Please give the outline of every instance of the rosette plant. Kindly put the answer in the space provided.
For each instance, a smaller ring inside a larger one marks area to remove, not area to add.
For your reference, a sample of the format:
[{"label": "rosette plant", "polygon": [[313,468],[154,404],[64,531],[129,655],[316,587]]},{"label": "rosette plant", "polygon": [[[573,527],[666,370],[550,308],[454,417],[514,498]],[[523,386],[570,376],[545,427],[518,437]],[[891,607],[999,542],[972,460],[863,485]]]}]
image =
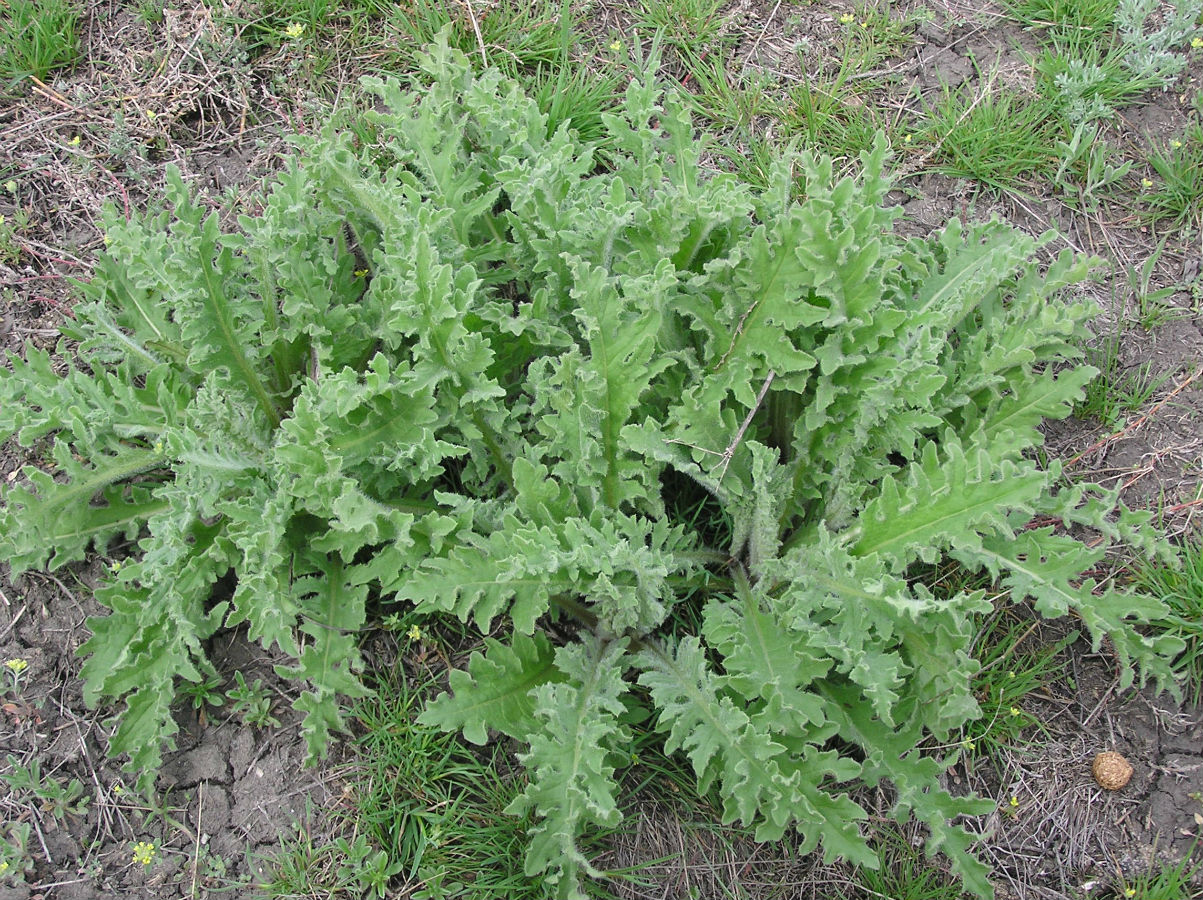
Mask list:
[{"label": "rosette plant", "polygon": [[[1125,673],[1169,684],[1173,638],[1144,636],[1133,626],[1163,613],[1160,603],[1083,577],[1115,543],[1158,552],[1144,515],[1117,508],[1115,496],[1036,461],[1042,419],[1066,417],[1094,371],[1076,363],[1091,305],[1061,296],[1089,267],[1066,253],[1039,267],[1036,241],[999,223],[948,226],[923,239],[895,233],[883,139],[843,177],[828,158],[784,153],[764,189],[709,170],[683,104],[640,77],[605,121],[605,159],[566,124],[555,129],[517,85],[439,44],[430,49],[418,84],[369,79],[371,142],[331,131],[300,145],[263,197],[229,226],[173,173],[163,211],[128,221],[109,215],[107,246],[69,330],[66,371],[31,347],[0,376],[0,433],[46,452],[4,496],[3,549],[16,573],[118,549],[127,558],[96,590],[109,614],[91,620],[83,670],[88,700],[122,702],[112,743],[148,785],[177,726],[171,713],[180,685],[213,675],[205,639],[237,625],[280,657],[279,674],[298,681],[304,735],[317,755],[342,723],[341,701],[365,694],[358,638],[372,611],[398,604],[475,623],[488,638],[421,718],[479,744],[500,733],[519,743],[528,781],[514,811],[534,810],[526,870],[575,898],[594,869],[579,846],[584,829],[617,823],[633,722],[649,721],[721,802],[722,816],[771,841],[794,829],[803,849],[877,866],[856,787],[887,785],[896,818],[916,817],[972,891],[991,891],[960,818],[992,805],[944,791],[938,778],[954,756],[926,753],[979,713],[971,688],[975,621],[994,602],[1029,603],[1044,617],[1078,616],[1097,648],[1106,639]],[[990,575],[998,589],[937,596],[913,576],[916,566],[945,559]],[[1092,529],[1089,547],[1067,527]]]}]

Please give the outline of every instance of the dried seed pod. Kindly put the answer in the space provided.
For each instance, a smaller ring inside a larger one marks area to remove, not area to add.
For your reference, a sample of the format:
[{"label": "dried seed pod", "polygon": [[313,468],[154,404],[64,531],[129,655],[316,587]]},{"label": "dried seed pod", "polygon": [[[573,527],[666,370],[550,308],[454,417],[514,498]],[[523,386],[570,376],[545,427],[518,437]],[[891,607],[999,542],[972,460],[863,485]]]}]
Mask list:
[{"label": "dried seed pod", "polygon": [[1092,773],[1097,783],[1103,788],[1110,791],[1120,790],[1127,785],[1134,771],[1130,763],[1119,753],[1111,751],[1099,752],[1094,758],[1092,765]]}]

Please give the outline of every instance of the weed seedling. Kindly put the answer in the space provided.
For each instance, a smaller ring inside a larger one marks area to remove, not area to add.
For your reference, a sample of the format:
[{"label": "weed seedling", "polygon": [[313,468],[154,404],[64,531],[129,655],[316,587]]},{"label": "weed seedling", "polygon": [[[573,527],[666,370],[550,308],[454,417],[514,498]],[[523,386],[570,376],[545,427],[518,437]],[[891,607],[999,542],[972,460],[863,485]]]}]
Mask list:
[{"label": "weed seedling", "polygon": [[233,701],[232,713],[241,718],[244,723],[256,727],[279,727],[280,721],[271,714],[272,702],[260,679],[256,680],[253,685],[248,685],[241,672],[235,671],[235,678],[238,686],[226,692],[226,697]]},{"label": "weed seedling", "polygon": [[25,876],[33,869],[33,860],[29,853],[28,847],[33,827],[29,822],[22,823],[9,823],[4,826],[3,833],[0,837],[0,884],[24,881]]},{"label": "weed seedling", "polygon": [[1060,164],[1051,181],[1067,204],[1087,213],[1097,211],[1102,200],[1103,192],[1118,185],[1127,177],[1133,166],[1132,160],[1124,160],[1118,165],[1113,165],[1115,150],[1100,138],[1098,124],[1082,122],[1075,126],[1071,137],[1066,141],[1059,141],[1057,145]]},{"label": "weed seedling", "polygon": [[1137,321],[1146,332],[1175,319],[1187,317],[1191,314],[1188,310],[1176,308],[1168,302],[1169,298],[1182,289],[1182,285],[1174,284],[1160,288],[1153,288],[1152,284],[1157,264],[1165,247],[1165,240],[1162,240],[1156,250],[1137,267],[1130,267],[1126,270],[1130,289],[1137,305]]},{"label": "weed seedling", "polygon": [[10,683],[9,688],[14,694],[18,693],[23,679],[24,673],[28,667],[28,661],[22,658],[14,658],[6,660],[3,664],[7,674]]},{"label": "weed seedling", "polygon": [[224,704],[225,698],[220,690],[221,682],[220,676],[206,676],[196,682],[183,682],[181,688],[181,694],[188,698],[193,709],[199,712],[204,710],[207,706],[220,707]]},{"label": "weed seedling", "polygon": [[9,754],[6,759],[9,771],[0,775],[0,781],[4,781],[14,794],[23,794],[38,804],[41,810],[52,814],[55,819],[61,819],[68,815],[85,815],[91,798],[85,795],[83,784],[77,778],[64,785],[53,777],[43,775],[38,759],[32,759],[27,767],[14,756]]}]

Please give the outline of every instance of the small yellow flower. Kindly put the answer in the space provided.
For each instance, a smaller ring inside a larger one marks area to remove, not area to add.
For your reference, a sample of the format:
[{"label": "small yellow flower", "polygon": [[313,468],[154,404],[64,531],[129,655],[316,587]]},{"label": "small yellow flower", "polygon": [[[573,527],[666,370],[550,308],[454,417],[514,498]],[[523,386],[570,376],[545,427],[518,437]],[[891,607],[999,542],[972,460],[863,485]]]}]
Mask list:
[{"label": "small yellow flower", "polygon": [[1018,797],[1012,796],[1009,801],[1009,804],[1012,809],[1016,809],[1019,805]]},{"label": "small yellow flower", "polygon": [[1180,140],[1175,139],[1170,141],[1170,147],[1175,150],[1182,148],[1183,144]]},{"label": "small yellow flower", "polygon": [[1141,182],[1142,187],[1146,189],[1152,188],[1154,183],[1150,179],[1144,178]]},{"label": "small yellow flower", "polygon": [[114,560],[110,565],[111,572],[116,573],[120,571],[123,564],[121,560]]},{"label": "small yellow flower", "polygon": [[912,135],[908,134],[903,137],[903,142],[907,144],[911,143],[912,139]]},{"label": "small yellow flower", "polygon": [[108,247],[111,243],[111,238],[106,232],[102,236],[103,244]]},{"label": "small yellow flower", "polygon": [[5,660],[4,666],[13,673],[18,675],[28,668],[28,661],[24,659],[16,658]]},{"label": "small yellow flower", "polygon": [[1194,49],[1203,49],[1203,37],[1194,37],[1191,42],[1191,47]]},{"label": "small yellow flower", "polygon": [[845,13],[840,16],[839,22],[846,25],[851,24],[855,21],[855,17],[850,13]]},{"label": "small yellow flower", "polygon": [[154,453],[159,454],[163,453],[164,449],[164,445],[161,440],[157,440],[154,445],[153,448]]},{"label": "small yellow flower", "polygon": [[0,861],[0,876],[4,875],[7,871],[9,867],[9,863],[6,861]]},{"label": "small yellow flower", "polygon": [[609,49],[613,52],[618,53],[622,48],[622,42],[616,39],[609,45]]},{"label": "small yellow flower", "polygon": [[1007,678],[1009,679],[1013,679],[1017,676],[1016,675],[1015,671],[1012,670],[1007,672]]},{"label": "small yellow flower", "polygon": [[407,635],[411,641],[420,641],[423,636],[422,632],[418,625],[414,624],[408,629]]},{"label": "small yellow flower", "polygon": [[975,750],[976,746],[975,742],[971,740],[967,739],[962,743],[966,749],[971,751]]},{"label": "small yellow flower", "polygon": [[148,120],[153,121],[156,117],[156,113],[152,110],[146,110],[145,115]]},{"label": "small yellow flower", "polygon": [[289,24],[285,30],[287,36],[292,39],[300,38],[305,33],[305,26],[303,23],[295,22],[290,24]]},{"label": "small yellow flower", "polygon": [[124,789],[121,784],[117,784],[113,786],[113,792],[115,796],[120,796],[124,793]]},{"label": "small yellow flower", "polygon": [[15,193],[17,189],[17,183],[13,180],[10,179],[4,183],[4,189],[10,193]]},{"label": "small yellow flower", "polygon": [[69,140],[69,145],[73,147],[78,146],[81,142],[81,138],[79,135],[75,135]]},{"label": "small yellow flower", "polygon": [[1014,706],[1010,708],[1010,715],[1013,717],[1017,717],[1021,714],[1021,710]]},{"label": "small yellow flower", "polygon": [[366,277],[368,273],[368,269],[356,269],[354,272],[354,276],[357,278],[362,278]]},{"label": "small yellow flower", "polygon": [[1133,888],[1127,888],[1124,892],[1124,897],[1129,898],[1134,897],[1137,891]]},{"label": "small yellow flower", "polygon": [[156,851],[155,845],[151,842],[139,841],[133,845],[133,855],[134,861],[144,866],[148,866],[153,861]]},{"label": "small yellow flower", "polygon": [[862,20],[859,24],[862,29],[866,29],[870,26],[867,20]]}]

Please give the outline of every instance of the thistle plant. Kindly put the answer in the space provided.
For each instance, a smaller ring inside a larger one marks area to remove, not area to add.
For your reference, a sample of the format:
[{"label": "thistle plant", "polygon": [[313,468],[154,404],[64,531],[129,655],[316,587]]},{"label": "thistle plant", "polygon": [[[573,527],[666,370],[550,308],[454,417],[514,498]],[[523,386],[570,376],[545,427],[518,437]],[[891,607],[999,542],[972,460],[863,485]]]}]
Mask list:
[{"label": "thistle plant", "polygon": [[[64,375],[32,346],[0,376],[0,434],[45,447],[53,472],[27,467],[25,484],[7,491],[0,532],[14,570],[62,566],[121,544],[130,558],[96,590],[110,614],[91,620],[83,673],[89,702],[123,701],[111,749],[128,755],[146,788],[173,733],[177,685],[213,676],[204,641],[242,623],[303,689],[294,704],[314,755],[342,725],[342,699],[365,695],[357,637],[371,608],[401,608],[420,618],[454,615],[490,636],[420,719],[479,744],[502,733],[519,743],[528,780],[512,811],[534,813],[525,870],[572,898],[595,871],[578,838],[586,829],[618,822],[633,718],[647,716],[693,767],[700,791],[718,791],[724,821],[742,821],[766,841],[796,830],[802,850],[878,866],[858,788],[888,786],[894,818],[916,817],[973,892],[991,891],[961,819],[993,804],[945,792],[939,777],[956,756],[939,753],[980,711],[972,689],[974,617],[991,606],[982,589],[938,597],[910,576],[914,565],[948,559],[991,576],[1006,599],[1050,617],[1076,615],[1097,649],[1106,639],[1124,676],[1169,685],[1177,639],[1143,635],[1133,625],[1166,615],[1162,603],[1084,577],[1114,544],[1161,552],[1147,520],[1092,484],[1066,485],[1059,464],[1037,465],[1041,420],[1067,416],[1095,371],[1075,364],[1091,305],[1061,296],[1089,267],[1066,253],[1040,268],[1036,241],[996,223],[947,226],[926,240],[895,235],[883,138],[842,178],[830,159],[790,152],[774,164],[765,189],[704,171],[688,112],[645,76],[627,87],[621,111],[603,115],[606,164],[568,127],[551,129],[535,103],[496,71],[474,76],[465,56],[439,43],[424,56],[425,87],[366,79],[380,105],[365,114],[379,143],[362,147],[340,132],[305,140],[264,197],[228,231],[173,173],[164,212],[106,223],[110,242],[70,329],[79,352]],[[1088,546],[1068,528],[1094,530]]]}]

